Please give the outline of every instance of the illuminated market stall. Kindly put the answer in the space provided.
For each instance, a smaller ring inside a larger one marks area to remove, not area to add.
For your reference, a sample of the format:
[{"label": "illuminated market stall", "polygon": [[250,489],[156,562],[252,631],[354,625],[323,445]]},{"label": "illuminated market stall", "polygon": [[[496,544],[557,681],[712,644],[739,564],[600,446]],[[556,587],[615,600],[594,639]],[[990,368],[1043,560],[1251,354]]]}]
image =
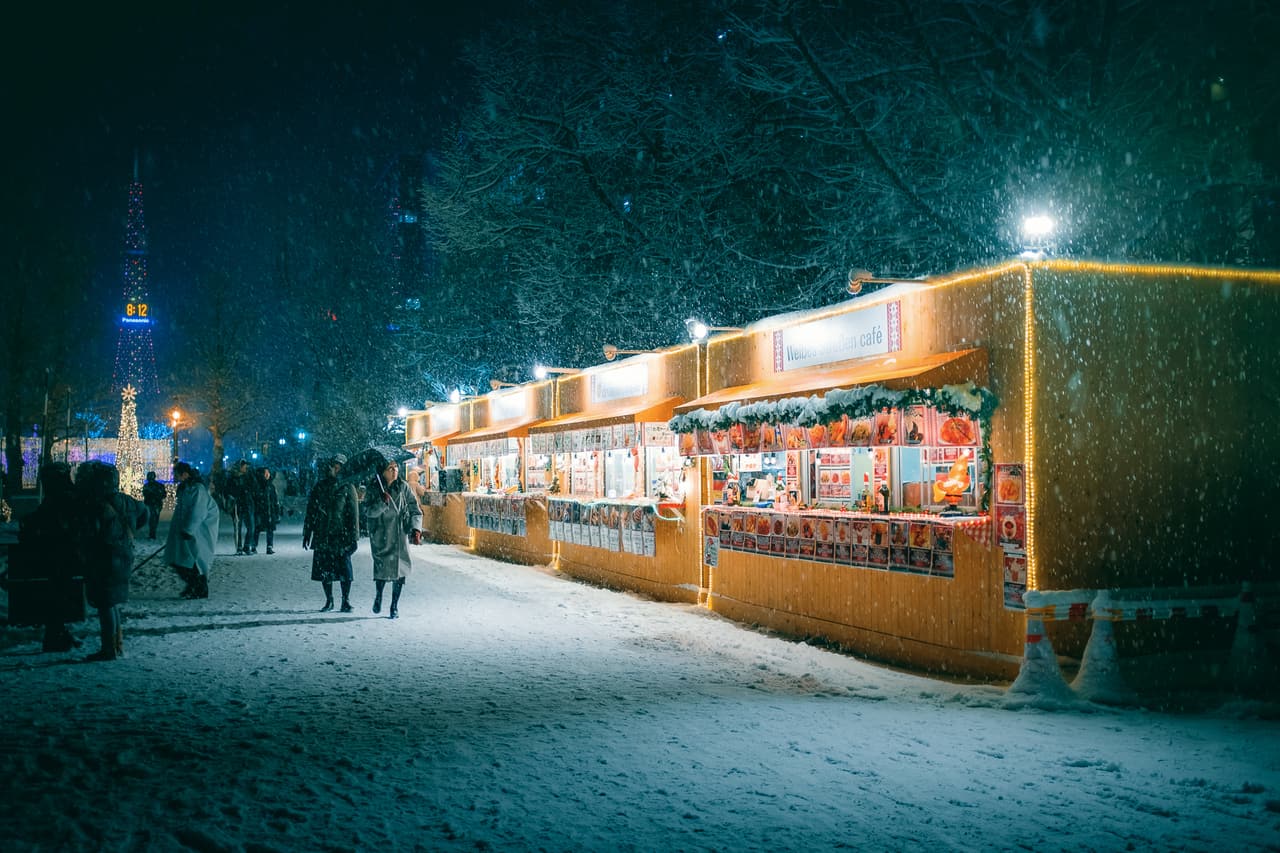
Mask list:
[{"label": "illuminated market stall", "polygon": [[553,382],[547,381],[501,389],[468,401],[471,417],[469,429],[446,439],[446,471],[454,467],[460,471],[466,525],[472,530],[472,543],[477,553],[518,563],[543,564],[550,562],[552,552],[548,529],[545,494],[549,484],[541,467],[534,465],[531,472],[527,456],[529,428],[554,416]]},{"label": "illuminated market stall", "polygon": [[685,524],[687,477],[669,422],[676,404],[697,395],[699,353],[696,346],[687,346],[636,355],[613,364],[604,364],[555,379],[558,417],[530,428],[531,466],[540,466],[549,485],[550,536],[557,544],[560,570],[583,578],[633,588],[662,599],[696,601],[700,586],[696,528]]},{"label": "illuminated market stall", "polygon": [[446,468],[444,458],[448,440],[470,427],[471,401],[453,404],[435,403],[425,410],[410,413],[405,420],[405,448],[415,453],[415,467],[421,471],[423,490],[419,498],[423,515],[423,530],[430,541],[452,544],[470,544],[470,531],[466,522],[465,501],[462,495],[461,472],[456,468]]}]

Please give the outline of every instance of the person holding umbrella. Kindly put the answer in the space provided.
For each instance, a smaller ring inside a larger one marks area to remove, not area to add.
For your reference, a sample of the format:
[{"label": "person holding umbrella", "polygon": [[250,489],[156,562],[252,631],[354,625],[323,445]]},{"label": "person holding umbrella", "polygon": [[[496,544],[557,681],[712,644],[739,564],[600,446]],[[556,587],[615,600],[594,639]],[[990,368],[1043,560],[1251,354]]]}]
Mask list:
[{"label": "person holding umbrella", "polygon": [[384,587],[389,581],[393,584],[389,618],[398,618],[398,604],[404,584],[412,568],[408,547],[409,542],[420,545],[422,512],[411,489],[399,476],[398,462],[383,456],[378,459],[379,473],[371,479],[366,488],[363,508],[368,520],[376,592],[372,610],[375,614],[380,612]]}]

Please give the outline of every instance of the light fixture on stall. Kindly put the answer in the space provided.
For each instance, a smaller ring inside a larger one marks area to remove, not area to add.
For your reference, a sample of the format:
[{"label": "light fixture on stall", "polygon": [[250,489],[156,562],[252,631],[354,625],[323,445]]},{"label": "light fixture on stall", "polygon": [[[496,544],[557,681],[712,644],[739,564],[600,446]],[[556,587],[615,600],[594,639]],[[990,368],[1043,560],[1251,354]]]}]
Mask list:
[{"label": "light fixture on stall", "polygon": [[455,388],[449,394],[449,402],[457,404],[462,401],[463,396],[460,390]]},{"label": "light fixture on stall", "polygon": [[618,355],[632,355],[647,354],[655,352],[657,350],[643,350],[621,349],[609,344],[605,344],[602,349],[604,357],[608,361],[614,361]]},{"label": "light fixture on stall", "polygon": [[552,374],[573,374],[580,373],[581,369],[569,368],[551,367],[539,364],[534,366],[534,375],[536,379],[541,380],[545,379]]},{"label": "light fixture on stall", "polygon": [[1056,224],[1053,218],[1046,214],[1033,214],[1023,218],[1020,229],[1022,251],[1020,257],[1033,260],[1042,259],[1048,255],[1052,242],[1052,237],[1056,229]]},{"label": "light fixture on stall", "polygon": [[489,382],[490,387],[493,392],[505,387],[518,387],[518,383],[507,382],[496,379],[491,379]]},{"label": "light fixture on stall", "polygon": [[846,289],[848,293],[855,296],[864,295],[885,286],[902,283],[910,279],[876,277],[872,272],[864,269],[855,269],[850,271]]},{"label": "light fixture on stall", "polygon": [[710,326],[696,318],[690,317],[684,321],[687,332],[693,342],[700,342],[706,339],[711,332],[740,332],[744,330],[740,327]]}]

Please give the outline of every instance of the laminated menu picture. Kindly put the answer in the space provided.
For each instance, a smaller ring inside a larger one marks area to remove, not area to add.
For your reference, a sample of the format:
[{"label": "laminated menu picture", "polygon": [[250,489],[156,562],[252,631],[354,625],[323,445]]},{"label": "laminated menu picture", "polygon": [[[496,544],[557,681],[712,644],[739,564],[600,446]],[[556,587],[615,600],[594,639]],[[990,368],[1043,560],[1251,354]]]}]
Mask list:
[{"label": "laminated menu picture", "polygon": [[863,520],[852,520],[851,527],[852,540],[854,544],[866,546],[872,544],[872,522]]},{"label": "laminated menu picture", "polygon": [[869,565],[869,554],[870,548],[866,545],[855,544],[851,546],[850,563],[857,566],[865,566]]},{"label": "laminated menu picture", "polygon": [[928,431],[929,409],[924,406],[914,405],[908,406],[901,410],[901,420],[899,428],[899,435],[904,446],[919,446],[928,443]]},{"label": "laminated menu picture", "polygon": [[786,521],[785,546],[785,553],[787,557],[798,557],[800,553],[801,533],[800,517],[796,516],[787,516]]},{"label": "laminated menu picture", "polygon": [[872,445],[873,428],[873,418],[868,417],[849,420],[847,442],[849,446],[866,447]]},{"label": "laminated menu picture", "polygon": [[785,449],[782,430],[776,425],[772,424],[762,424],[759,426],[760,444],[760,451],[764,453],[781,451]]},{"label": "laminated menu picture", "polygon": [[887,569],[889,564],[889,548],[886,546],[876,546],[874,545],[869,548],[867,564],[872,568],[883,569]]},{"label": "laminated menu picture", "polygon": [[708,509],[703,511],[704,535],[719,537],[720,529],[720,513],[712,509]]},{"label": "laminated menu picture", "polygon": [[844,447],[849,445],[851,422],[847,415],[843,415],[838,419],[827,423],[824,428],[827,438],[826,447]]},{"label": "laminated menu picture", "polygon": [[643,513],[642,522],[642,553],[648,557],[652,557],[656,555],[656,513],[651,511],[647,511]]},{"label": "laminated menu picture", "polygon": [[954,578],[954,557],[952,554],[935,551],[933,554],[933,564],[931,574],[935,576]]},{"label": "laminated menu picture", "polygon": [[680,433],[678,441],[679,455],[683,457],[690,457],[698,455],[696,437],[696,432]]},{"label": "laminated menu picture", "polygon": [[935,552],[952,553],[953,545],[954,528],[948,524],[936,524],[933,531]]},{"label": "laminated menu picture", "polygon": [[896,547],[905,547],[908,543],[908,537],[910,524],[905,521],[892,521],[890,524],[890,545]]},{"label": "laminated menu picture", "polygon": [[934,525],[928,522],[916,522],[912,521],[909,527],[909,543],[910,547],[920,549],[932,549],[934,546],[934,534],[933,536]]},{"label": "laminated menu picture", "polygon": [[770,548],[771,553],[776,556],[785,556],[786,552],[786,515],[778,513],[771,516],[771,525]]},{"label": "laminated menu picture", "polygon": [[842,518],[834,521],[834,558],[837,563],[849,564],[851,560],[853,537],[851,520]]},{"label": "laminated menu picture", "polygon": [[999,463],[995,465],[995,503],[1021,505],[1025,503],[1024,494],[1024,467],[1020,464]]},{"label": "laminated menu picture", "polygon": [[898,431],[898,419],[896,411],[889,409],[884,409],[874,415],[873,428],[873,444],[877,446],[895,446],[899,444]]},{"label": "laminated menu picture", "polygon": [[1026,544],[1026,523],[1025,508],[1021,506],[999,504],[995,506],[996,518],[996,533],[999,544],[1007,550],[1025,550]]},{"label": "laminated menu picture", "polygon": [[790,450],[809,449],[809,434],[807,429],[803,427],[790,424],[785,424],[781,426],[785,450]]},{"label": "laminated menu picture", "polygon": [[730,518],[731,538],[731,548],[735,550],[745,550],[745,535],[744,528],[745,520],[744,513],[739,512],[731,514]]},{"label": "laminated menu picture", "polygon": [[588,539],[587,544],[592,547],[599,548],[603,547],[603,542],[604,538],[601,523],[600,511],[598,507],[592,506],[588,511],[587,535]]},{"label": "laminated menu picture", "polygon": [[905,571],[910,569],[910,563],[908,551],[907,547],[895,546],[891,546],[889,550],[890,554],[889,559],[889,566],[891,570],[898,571]]},{"label": "laminated menu picture", "polygon": [[814,519],[805,517],[801,517],[800,522],[800,557],[813,559],[816,552],[816,528]]},{"label": "laminated menu picture", "polygon": [[1027,576],[1026,554],[1017,552],[1006,552],[1003,557],[1004,567],[1004,583],[1020,584],[1025,587]]},{"label": "laminated menu picture", "polygon": [[721,455],[726,455],[732,452],[728,432],[724,430],[719,430],[711,433],[714,452]]},{"label": "laminated menu picture", "polygon": [[695,432],[697,443],[697,447],[699,455],[709,455],[716,452],[713,433],[710,430],[700,429]]},{"label": "laminated menu picture", "polygon": [[1006,608],[1011,609],[1021,610],[1025,609],[1024,596],[1026,589],[1025,584],[1004,583],[1004,603]]},{"label": "laminated menu picture", "polygon": [[831,446],[827,426],[824,424],[817,424],[807,428],[809,446],[816,449]]},{"label": "laminated menu picture", "polygon": [[913,573],[928,574],[932,567],[932,551],[928,549],[912,547],[908,549],[908,558],[910,569]]},{"label": "laminated menu picture", "polygon": [[830,562],[834,561],[834,520],[827,518],[819,518],[814,520],[815,532],[815,556],[818,561]]},{"label": "laminated menu picture", "polygon": [[704,564],[713,568],[718,566],[719,548],[719,541],[718,537],[704,536],[704,541],[703,560]]},{"label": "laminated menu picture", "polygon": [[979,432],[977,423],[973,418],[966,415],[955,416],[936,413],[937,428],[936,443],[942,446],[957,446],[972,447],[979,444]]},{"label": "laminated menu picture", "polygon": [[890,536],[889,523],[886,521],[872,521],[870,525],[871,529],[871,545],[879,547],[888,547],[890,543]]}]

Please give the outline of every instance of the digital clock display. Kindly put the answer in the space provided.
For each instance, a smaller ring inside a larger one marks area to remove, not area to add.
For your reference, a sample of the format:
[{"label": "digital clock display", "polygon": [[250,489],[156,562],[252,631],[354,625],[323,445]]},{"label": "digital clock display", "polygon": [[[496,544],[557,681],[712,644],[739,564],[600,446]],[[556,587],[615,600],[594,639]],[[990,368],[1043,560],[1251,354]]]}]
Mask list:
[{"label": "digital clock display", "polygon": [[133,324],[148,324],[151,322],[149,314],[149,304],[145,302],[130,302],[126,304],[122,322]]}]

